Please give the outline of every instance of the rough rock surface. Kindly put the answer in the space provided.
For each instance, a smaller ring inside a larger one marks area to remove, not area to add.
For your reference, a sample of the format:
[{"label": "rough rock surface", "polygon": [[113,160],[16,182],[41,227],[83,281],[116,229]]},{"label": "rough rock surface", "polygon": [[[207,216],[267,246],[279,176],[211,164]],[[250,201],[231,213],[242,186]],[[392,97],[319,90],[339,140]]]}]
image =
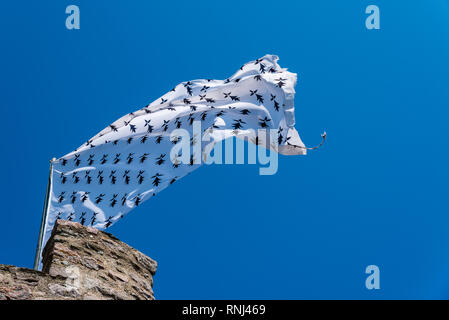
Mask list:
[{"label": "rough rock surface", "polygon": [[122,299],[131,300],[154,300],[153,277],[157,268],[157,262],[122,242],[110,234],[76,223],[62,220],[58,220],[54,227],[52,235],[44,249],[43,272],[12,266],[0,265],[0,300],[65,300],[69,299],[86,300]]}]

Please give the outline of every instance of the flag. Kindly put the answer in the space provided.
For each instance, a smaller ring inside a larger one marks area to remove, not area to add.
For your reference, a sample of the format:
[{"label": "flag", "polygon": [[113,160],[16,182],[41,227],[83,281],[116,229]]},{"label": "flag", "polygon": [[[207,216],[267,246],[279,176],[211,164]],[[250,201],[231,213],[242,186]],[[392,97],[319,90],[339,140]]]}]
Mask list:
[{"label": "flag", "polygon": [[[43,248],[49,238],[56,219],[65,219],[104,230],[121,219],[129,212],[200,166],[205,159],[215,143],[232,136],[240,138],[286,155],[305,154],[306,150],[295,128],[294,99],[297,76],[278,65],[276,55],[266,55],[261,58],[244,64],[233,76],[224,80],[194,80],[181,83],[157,100],[137,111],[128,114],[113,123],[72,152],[52,162],[51,177],[43,236]],[[177,144],[186,144],[199,152],[189,152],[182,148],[175,152]],[[189,134],[176,136],[176,132],[185,132]],[[271,134],[265,134],[265,129],[271,129]]]}]

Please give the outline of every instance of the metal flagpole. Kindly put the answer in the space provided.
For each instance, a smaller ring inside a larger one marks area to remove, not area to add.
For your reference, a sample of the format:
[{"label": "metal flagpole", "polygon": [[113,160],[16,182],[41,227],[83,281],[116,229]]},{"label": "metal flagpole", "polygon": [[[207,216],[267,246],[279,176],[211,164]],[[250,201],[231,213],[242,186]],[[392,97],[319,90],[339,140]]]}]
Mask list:
[{"label": "metal flagpole", "polygon": [[50,168],[48,181],[44,205],[43,212],[41,220],[41,225],[39,235],[38,242],[36,250],[34,265],[34,270],[38,270],[40,257],[40,253],[42,246],[43,239],[44,235],[44,231],[47,217],[48,201],[49,199],[50,189],[52,181],[52,171],[53,163],[56,159],[57,158],[53,158],[50,162]]}]

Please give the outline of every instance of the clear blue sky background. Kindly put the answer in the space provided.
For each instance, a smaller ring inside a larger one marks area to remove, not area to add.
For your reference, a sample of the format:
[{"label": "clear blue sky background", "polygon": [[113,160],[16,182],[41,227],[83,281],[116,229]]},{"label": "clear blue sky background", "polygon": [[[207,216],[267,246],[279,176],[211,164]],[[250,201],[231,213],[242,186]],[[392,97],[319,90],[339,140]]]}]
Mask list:
[{"label": "clear blue sky background", "polygon": [[[421,1],[150,1],[0,1],[0,54],[1,156],[0,263],[32,267],[45,192],[50,158],[65,155],[116,119],[156,99],[180,82],[200,78],[225,79],[246,62],[270,53],[280,55],[280,65],[299,74],[296,101],[297,128],[306,144],[318,144],[322,130],[328,131],[328,141],[323,148],[304,157],[281,157],[277,175],[260,177],[256,165],[204,166],[135,210],[110,230],[116,236],[160,262],[154,289],[158,299],[237,298],[285,299],[308,298],[449,298],[448,122],[449,106],[449,2],[443,0]],[[72,32],[65,28],[65,7],[75,3],[81,8],[81,30]],[[365,288],[365,266],[377,264],[381,271],[381,289],[370,291]],[[381,11],[381,30],[366,30],[365,9],[368,4],[377,4]]]}]

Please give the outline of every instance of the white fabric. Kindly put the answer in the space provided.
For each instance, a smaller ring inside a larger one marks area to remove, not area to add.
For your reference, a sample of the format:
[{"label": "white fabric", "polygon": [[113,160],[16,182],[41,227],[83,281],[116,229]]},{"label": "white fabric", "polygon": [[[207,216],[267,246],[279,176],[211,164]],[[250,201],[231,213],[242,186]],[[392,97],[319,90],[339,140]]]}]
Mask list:
[{"label": "white fabric", "polygon": [[[276,141],[271,140],[268,147],[284,154],[305,154],[304,146],[294,126],[294,102],[296,75],[277,65],[278,56],[268,55],[245,64],[231,77],[225,80],[197,80],[181,83],[169,92],[149,105],[119,119],[74,151],[53,162],[52,181],[44,235],[44,246],[50,236],[54,224],[57,218],[70,220],[101,229],[107,228],[119,220],[131,210],[192,171],[198,168],[200,164],[180,164],[175,167],[170,158],[170,151],[174,144],[170,139],[171,132],[177,128],[185,129],[192,134],[192,119],[201,120],[202,131],[219,141],[230,136],[240,136],[248,133],[247,129],[277,129]],[[259,144],[266,146],[265,139],[259,137]],[[201,146],[203,151],[207,143],[202,141]],[[249,140],[254,142],[255,136],[251,136]]]}]

